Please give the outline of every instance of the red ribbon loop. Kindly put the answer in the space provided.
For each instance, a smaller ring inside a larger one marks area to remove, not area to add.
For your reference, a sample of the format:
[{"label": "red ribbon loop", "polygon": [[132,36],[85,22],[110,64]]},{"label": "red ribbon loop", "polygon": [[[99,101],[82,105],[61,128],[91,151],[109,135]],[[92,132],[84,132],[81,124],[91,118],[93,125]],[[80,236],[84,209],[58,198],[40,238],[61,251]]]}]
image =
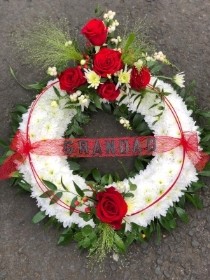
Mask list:
[{"label": "red ribbon loop", "polygon": [[29,141],[27,141],[26,136],[23,132],[21,132],[18,130],[13,139],[11,143],[10,148],[14,153],[10,156],[4,161],[3,165],[0,166],[0,179],[6,179],[10,177],[12,177],[13,173],[18,170],[18,168],[26,159],[31,149],[31,145]]},{"label": "red ribbon loop", "polygon": [[199,151],[198,141],[198,137],[196,132],[184,132],[182,135],[180,142],[180,143],[187,154],[189,158],[192,162],[198,171],[200,171],[204,168],[206,164],[209,160],[209,155],[201,151]]}]

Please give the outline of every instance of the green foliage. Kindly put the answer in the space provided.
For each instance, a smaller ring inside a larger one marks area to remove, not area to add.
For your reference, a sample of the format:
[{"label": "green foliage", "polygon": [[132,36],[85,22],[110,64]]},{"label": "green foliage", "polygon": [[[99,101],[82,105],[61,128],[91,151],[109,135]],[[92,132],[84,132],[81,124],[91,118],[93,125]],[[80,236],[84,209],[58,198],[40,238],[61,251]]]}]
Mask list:
[{"label": "green foliage", "polygon": [[39,213],[36,213],[32,219],[32,222],[36,224],[37,223],[38,223],[44,219],[45,218],[46,218],[45,212],[41,211],[37,212]]},{"label": "green foliage", "polygon": [[82,55],[76,48],[74,44],[66,46],[65,45],[66,42],[71,40],[69,37],[69,30],[67,21],[63,20],[47,20],[40,20],[24,37],[16,38],[17,43],[19,48],[25,52],[26,61],[36,66],[46,69],[51,66],[55,66],[61,69],[67,65],[71,60],[78,61],[82,59]]},{"label": "green foliage", "polygon": [[142,57],[142,53],[148,53],[153,52],[154,49],[151,44],[148,43],[146,35],[147,27],[145,22],[141,20],[137,20],[133,25],[132,29],[129,28],[129,31],[127,27],[129,19],[128,19],[123,22],[125,23],[124,30],[125,28],[124,34],[122,37],[122,41],[121,45],[122,51],[122,58],[124,63],[130,65],[134,65],[132,64],[138,60],[138,59]]}]

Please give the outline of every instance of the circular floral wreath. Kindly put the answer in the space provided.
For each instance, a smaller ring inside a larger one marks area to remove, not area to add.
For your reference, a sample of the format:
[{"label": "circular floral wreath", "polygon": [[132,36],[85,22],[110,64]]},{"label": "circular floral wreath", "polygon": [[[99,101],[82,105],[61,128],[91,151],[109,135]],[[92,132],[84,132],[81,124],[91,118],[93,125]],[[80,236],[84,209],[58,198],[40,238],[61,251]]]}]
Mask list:
[{"label": "circular floral wreath", "polygon": [[[172,65],[161,51],[149,57],[146,46],[134,31],[123,38],[114,36],[115,30],[119,23],[114,18],[116,13],[109,11],[103,15],[103,20],[96,18],[90,20],[82,29],[82,33],[88,40],[83,56],[77,49],[72,41],[66,40],[59,28],[54,31],[45,24],[44,28],[51,36],[51,44],[58,36],[60,40],[57,47],[57,57],[53,56],[53,60],[60,62],[55,66],[48,68],[48,75],[58,77],[49,82],[23,115],[17,132],[12,142],[11,149],[14,153],[2,164],[0,173],[2,179],[13,175],[23,188],[30,186],[31,196],[36,199],[41,211],[33,217],[34,222],[38,222],[47,216],[54,218],[66,228],[58,242],[62,244],[73,238],[78,242],[80,247],[89,248],[91,254],[96,252],[99,259],[112,250],[118,253],[125,250],[127,246],[135,240],[143,241],[147,239],[155,228],[159,236],[161,227],[170,230],[175,227],[174,211],[182,220],[187,221],[187,215],[183,208],[185,196],[197,207],[200,203],[193,191],[204,185],[198,179],[198,174],[196,168],[200,171],[204,166],[208,158],[198,145],[200,131],[184,101],[177,91],[184,88],[184,73],[179,73],[172,78],[156,75],[161,64]],[[84,177],[74,172],[74,162],[68,162],[67,157],[63,152],[64,136],[72,136],[80,133],[79,119],[85,119],[85,113],[102,108],[108,110],[112,113],[114,109],[119,111],[123,108],[128,113],[116,116],[120,123],[128,129],[141,125],[141,114],[156,140],[156,150],[152,152],[153,157],[145,169],[139,171],[136,175],[120,180],[113,180],[111,175],[106,174],[102,177],[97,169],[93,169],[91,182]],[[34,40],[42,45],[39,55],[44,53],[44,64],[51,59],[47,51],[50,47],[38,33],[32,33]],[[63,60],[73,60],[77,62],[77,66],[64,68],[59,64]],[[30,56],[38,62],[37,52],[33,52]],[[167,79],[173,83],[174,87],[162,80]]]}]

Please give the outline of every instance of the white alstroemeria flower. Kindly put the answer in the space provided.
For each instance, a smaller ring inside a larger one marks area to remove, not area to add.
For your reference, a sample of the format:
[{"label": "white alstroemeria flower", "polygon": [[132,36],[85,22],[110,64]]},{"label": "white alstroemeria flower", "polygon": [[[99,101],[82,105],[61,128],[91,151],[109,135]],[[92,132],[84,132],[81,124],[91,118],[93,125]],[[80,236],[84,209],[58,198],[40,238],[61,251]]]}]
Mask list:
[{"label": "white alstroemeria flower", "polygon": [[85,70],[85,76],[87,80],[87,81],[89,84],[88,88],[92,87],[93,88],[97,89],[100,83],[100,78],[101,78],[100,76],[96,74],[97,73],[89,69],[85,69],[84,72]]},{"label": "white alstroemeria flower", "polygon": [[160,52],[155,52],[154,55],[154,59],[157,60],[162,61],[160,62],[165,62],[166,60],[166,55],[164,55],[162,51],[158,51]]},{"label": "white alstroemeria flower", "polygon": [[132,130],[130,123],[130,121],[122,117],[121,116],[119,120],[120,124],[122,124],[124,127],[125,128],[129,130]]},{"label": "white alstroemeria flower", "polygon": [[48,75],[53,76],[57,76],[57,71],[56,67],[48,67],[47,72]]},{"label": "white alstroemeria flower", "polygon": [[108,27],[108,33],[110,33],[114,32],[116,28],[115,25],[112,25]]},{"label": "white alstroemeria flower", "polygon": [[185,76],[184,72],[179,72],[181,73],[176,74],[172,79],[174,83],[178,85],[180,88],[184,88],[186,86],[184,85],[185,81],[184,76]]},{"label": "white alstroemeria flower", "polygon": [[79,103],[81,107],[81,108],[83,112],[85,107],[88,108],[90,101],[89,97],[86,95],[80,95],[78,98]]},{"label": "white alstroemeria flower", "polygon": [[114,12],[110,10],[108,12],[103,15],[104,19],[109,20],[113,20],[114,16],[115,18],[116,12]]}]

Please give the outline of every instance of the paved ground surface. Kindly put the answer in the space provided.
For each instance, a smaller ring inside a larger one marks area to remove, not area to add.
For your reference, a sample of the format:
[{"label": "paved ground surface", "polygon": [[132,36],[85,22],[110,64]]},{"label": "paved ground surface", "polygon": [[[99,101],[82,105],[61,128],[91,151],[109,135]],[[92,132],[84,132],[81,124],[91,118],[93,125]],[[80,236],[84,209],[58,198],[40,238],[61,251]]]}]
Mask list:
[{"label": "paved ground surface", "polygon": [[[202,191],[205,208],[200,211],[196,211],[189,206],[187,210],[191,218],[188,226],[180,223],[178,228],[171,234],[167,234],[160,246],[156,245],[154,240],[142,246],[133,245],[127,255],[117,263],[109,258],[106,262],[102,273],[97,267],[91,272],[86,266],[86,254],[78,251],[75,244],[64,248],[56,246],[57,230],[52,228],[46,229],[43,224],[37,225],[31,224],[31,219],[37,210],[35,202],[27,196],[18,194],[15,190],[10,187],[8,182],[1,182],[0,193],[0,241],[0,279],[11,280],[32,280],[36,279],[45,280],[90,279],[153,280],[173,279],[178,280],[203,280],[210,279],[210,251],[209,214],[210,194],[207,188]],[[197,90],[200,105],[209,107],[210,95],[209,88],[210,66],[210,4],[209,0],[147,0],[125,1],[121,0],[109,1],[98,1],[102,6],[118,12],[118,18],[122,23],[124,15],[129,15],[131,25],[136,17],[146,17],[149,25],[148,33],[154,40],[155,46],[168,54],[172,61],[187,73],[187,80],[195,79],[198,85]],[[50,16],[55,20],[64,16],[79,30],[84,22],[92,16],[92,9],[96,6],[97,1],[67,0],[0,0],[0,108],[1,112],[0,137],[8,140],[10,131],[9,124],[9,115],[15,103],[29,103],[31,99],[31,94],[18,87],[9,74],[8,66],[10,63],[24,82],[33,82],[40,79],[43,74],[35,69],[30,69],[22,61],[11,42],[12,35],[18,31],[22,32],[30,27],[40,17]],[[117,133],[121,133],[112,121],[108,120],[112,125],[104,125],[101,129],[104,134],[109,134],[108,129]],[[108,163],[98,163],[102,171]],[[112,169],[119,168],[116,162],[112,162]],[[101,120],[106,117],[100,116]]]}]

